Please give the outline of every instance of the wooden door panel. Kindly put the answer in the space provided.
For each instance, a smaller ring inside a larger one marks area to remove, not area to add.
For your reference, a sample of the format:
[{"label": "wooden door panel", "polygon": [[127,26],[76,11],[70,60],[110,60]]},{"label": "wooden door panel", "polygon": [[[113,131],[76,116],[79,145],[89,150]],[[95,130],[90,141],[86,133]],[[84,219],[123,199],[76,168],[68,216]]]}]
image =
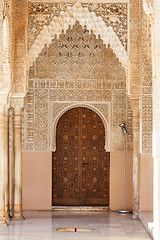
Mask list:
[{"label": "wooden door panel", "polygon": [[[79,169],[78,164],[79,164],[78,159],[78,140],[76,136],[78,136],[78,120],[76,116],[77,114],[77,109],[72,110],[74,111],[69,111],[60,119],[58,123],[57,134],[57,149],[55,153],[53,153],[53,204],[58,205],[79,204],[79,182],[80,182],[79,178],[78,169]],[[54,160],[55,156],[57,159],[56,163]]]},{"label": "wooden door panel", "polygon": [[66,112],[60,119],[57,126],[57,149],[53,156],[53,205],[109,205],[109,153],[106,153],[104,147],[105,142],[104,137],[105,136],[103,123],[99,116],[91,110],[86,108],[75,108]]}]

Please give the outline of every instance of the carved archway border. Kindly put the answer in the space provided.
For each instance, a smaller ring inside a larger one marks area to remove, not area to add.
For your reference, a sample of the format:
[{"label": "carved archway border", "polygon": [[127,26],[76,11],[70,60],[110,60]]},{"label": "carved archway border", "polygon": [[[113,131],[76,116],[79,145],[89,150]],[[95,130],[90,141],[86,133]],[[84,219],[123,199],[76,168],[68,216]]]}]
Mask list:
[{"label": "carved archway border", "polygon": [[90,31],[92,30],[96,37],[100,36],[106,46],[110,45],[119,60],[126,71],[127,74],[128,70],[128,55],[115,32],[114,31],[111,26],[107,27],[101,16],[98,16],[98,18],[94,12],[90,12],[87,7],[83,7],[81,4],[77,2],[71,7],[68,6],[65,12],[63,11],[60,12],[59,17],[54,16],[53,19],[48,26],[46,25],[44,26],[32,45],[29,51],[28,56],[28,69],[33,63],[38,56],[38,55],[42,50],[45,44],[49,45],[52,41],[56,34],[58,38],[62,31],[66,32],[70,25],[72,27],[75,23],[77,19],[83,27],[86,26],[86,28]]},{"label": "carved archway border", "polygon": [[51,149],[54,153],[56,150],[56,131],[58,122],[62,115],[67,111],[74,108],[79,107],[85,107],[90,109],[94,111],[101,119],[104,125],[105,131],[105,144],[104,149],[105,147],[106,152],[110,151],[110,133],[109,135],[110,127],[110,121],[109,117],[110,107],[110,103],[101,104],[97,103],[69,103],[65,104],[61,103],[52,103],[51,106],[51,112],[53,113],[55,107],[56,109],[58,104],[62,105],[60,107],[61,109],[53,118],[53,114],[52,113],[51,126],[51,137],[50,135],[51,142],[50,140],[51,145]]}]

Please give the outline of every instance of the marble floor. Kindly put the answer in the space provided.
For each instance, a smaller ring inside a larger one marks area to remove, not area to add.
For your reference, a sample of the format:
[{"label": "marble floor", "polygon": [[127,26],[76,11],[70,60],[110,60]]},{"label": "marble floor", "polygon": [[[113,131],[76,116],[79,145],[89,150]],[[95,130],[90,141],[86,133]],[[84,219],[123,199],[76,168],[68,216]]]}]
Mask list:
[{"label": "marble floor", "polygon": [[[121,215],[115,212],[109,212],[111,211],[103,212],[59,212],[43,211],[41,212],[24,212],[24,217],[27,218],[23,221],[10,221],[9,227],[4,227],[0,226],[0,240],[52,240],[50,239],[59,240],[109,240],[124,240],[128,239],[137,240],[149,240],[150,238],[148,234],[142,225],[139,220],[133,220],[131,214],[125,215]],[[57,228],[76,227],[91,228],[91,231],[87,232],[59,232],[56,230]]]},{"label": "marble floor", "polygon": [[154,238],[153,233],[154,228],[153,217],[153,212],[141,212],[141,214],[139,216],[142,223],[144,227],[145,227],[152,237],[153,238]]}]

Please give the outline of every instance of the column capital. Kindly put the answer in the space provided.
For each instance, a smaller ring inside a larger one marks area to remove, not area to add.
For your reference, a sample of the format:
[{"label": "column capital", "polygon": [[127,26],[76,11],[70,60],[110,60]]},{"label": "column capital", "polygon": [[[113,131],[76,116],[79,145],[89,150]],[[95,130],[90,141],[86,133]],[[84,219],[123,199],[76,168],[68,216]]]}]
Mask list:
[{"label": "column capital", "polygon": [[18,96],[11,96],[10,101],[10,103],[11,107],[16,108],[23,108],[24,106],[24,95],[20,95]]}]

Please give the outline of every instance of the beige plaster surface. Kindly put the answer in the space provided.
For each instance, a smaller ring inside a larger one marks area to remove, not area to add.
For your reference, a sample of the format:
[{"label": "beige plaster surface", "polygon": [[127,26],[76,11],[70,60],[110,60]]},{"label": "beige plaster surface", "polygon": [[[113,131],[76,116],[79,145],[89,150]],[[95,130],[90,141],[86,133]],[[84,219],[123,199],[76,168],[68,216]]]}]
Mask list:
[{"label": "beige plaster surface", "polygon": [[51,200],[52,194],[51,196],[52,182],[51,173],[52,153],[50,152],[23,152],[22,159],[23,157],[22,164],[22,202],[23,210],[50,210],[51,208]]},{"label": "beige plaster surface", "polygon": [[[110,209],[115,211],[118,210],[123,210],[124,202],[124,153],[122,152],[112,152],[110,156]],[[126,207],[128,210],[132,210],[133,201],[133,153],[129,152],[130,153],[126,153]]]},{"label": "beige plaster surface", "polygon": [[153,211],[153,161],[152,154],[141,154],[140,157],[140,208],[141,212],[149,211]]},{"label": "beige plaster surface", "polygon": [[[23,210],[47,210],[51,209],[52,204],[51,200],[52,196],[52,171],[51,167],[52,163],[52,156],[51,152],[23,152],[22,171],[22,178],[23,186],[22,190]],[[110,206],[111,210],[118,210],[123,208],[123,175],[123,156],[124,158],[123,152],[111,152],[110,167]],[[126,153],[127,185],[127,207],[132,210],[132,153]]]}]

